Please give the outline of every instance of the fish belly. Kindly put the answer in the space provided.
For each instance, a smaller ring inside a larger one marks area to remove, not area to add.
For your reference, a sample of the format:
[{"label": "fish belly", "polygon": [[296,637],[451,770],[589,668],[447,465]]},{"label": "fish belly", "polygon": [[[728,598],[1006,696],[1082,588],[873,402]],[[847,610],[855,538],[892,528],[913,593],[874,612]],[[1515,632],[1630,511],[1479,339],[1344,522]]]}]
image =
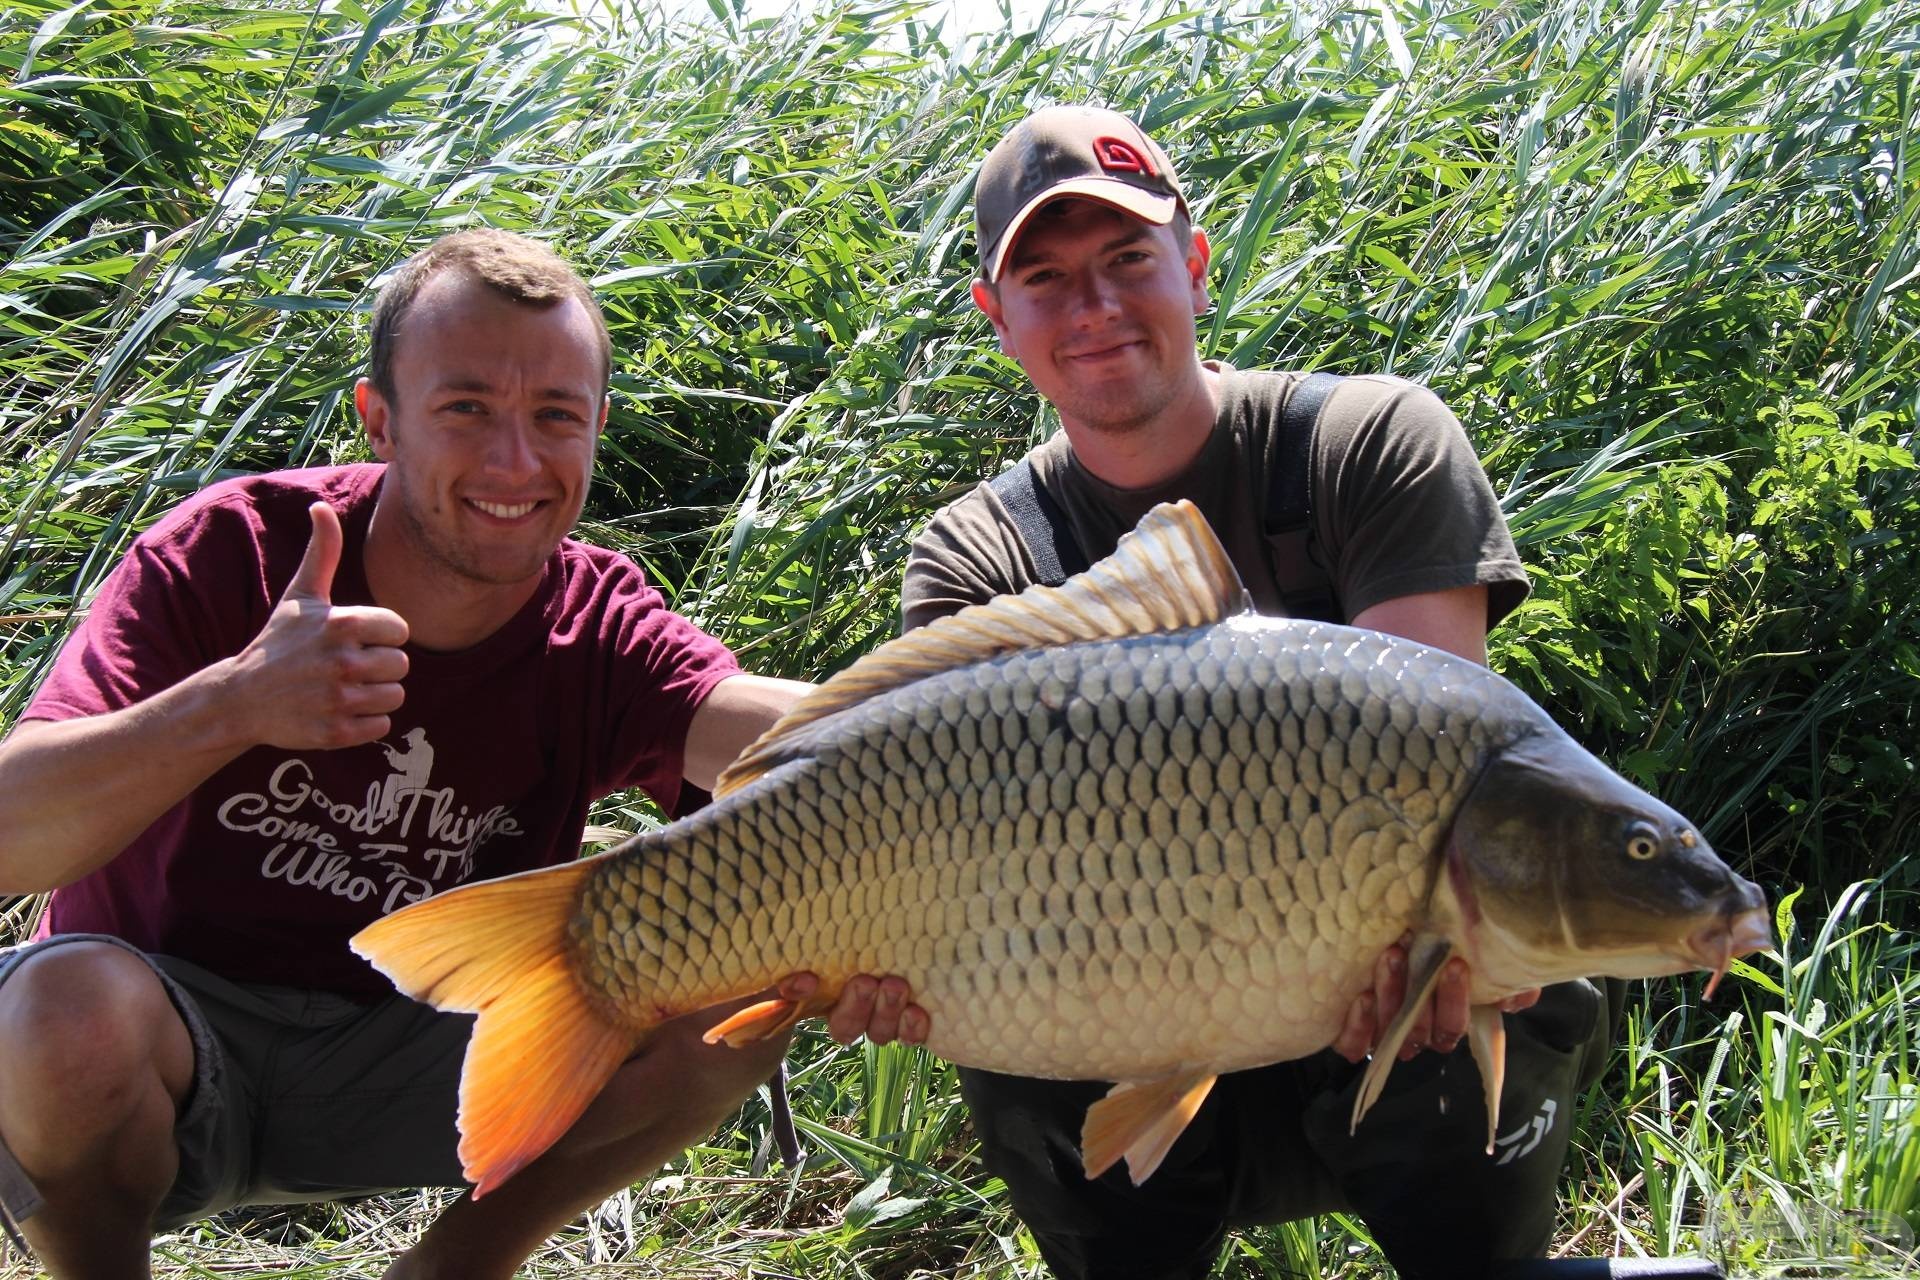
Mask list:
[{"label": "fish belly", "polygon": [[1418,921],[1439,863],[1444,828],[1502,724],[1483,704],[1497,692],[1476,666],[1368,633],[1239,619],[1188,632],[1018,652],[917,682],[839,713],[800,736],[792,757],[721,803],[609,859],[596,872],[571,931],[577,965],[607,1006],[642,1025],[761,989],[788,972],[812,969],[830,989],[854,973],[901,974],[931,1017],[930,1049],[963,1065],[1058,1078],[1145,1079],[1200,1065],[1226,1071],[1303,1055],[1330,1043],[1379,954]]}]

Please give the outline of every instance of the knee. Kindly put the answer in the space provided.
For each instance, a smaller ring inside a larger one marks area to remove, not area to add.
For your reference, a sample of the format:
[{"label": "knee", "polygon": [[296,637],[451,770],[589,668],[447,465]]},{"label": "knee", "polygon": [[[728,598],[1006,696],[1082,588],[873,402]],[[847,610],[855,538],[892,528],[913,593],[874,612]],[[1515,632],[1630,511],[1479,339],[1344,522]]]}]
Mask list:
[{"label": "knee", "polygon": [[142,959],[107,944],[74,943],[48,949],[23,961],[0,990],[0,1075],[10,1096],[35,1099],[34,1112],[57,1116],[64,1127],[117,1124],[137,1094],[159,1077],[177,1097],[191,1076],[191,1042],[162,984]]}]

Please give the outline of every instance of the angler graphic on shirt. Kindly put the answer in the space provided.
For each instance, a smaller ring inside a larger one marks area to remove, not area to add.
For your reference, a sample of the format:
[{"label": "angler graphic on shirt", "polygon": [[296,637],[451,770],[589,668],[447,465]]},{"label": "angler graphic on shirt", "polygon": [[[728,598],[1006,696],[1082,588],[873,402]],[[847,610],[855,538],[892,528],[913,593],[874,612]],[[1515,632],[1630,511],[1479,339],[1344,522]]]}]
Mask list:
[{"label": "angler graphic on shirt", "polygon": [[426,739],[424,728],[415,727],[407,732],[403,740],[409,745],[404,752],[381,743],[389,764],[397,771],[385,780],[381,793],[380,818],[390,820],[396,816],[402,799],[408,795],[420,795],[426,791],[435,753]]},{"label": "angler graphic on shirt", "polygon": [[470,878],[475,851],[491,838],[521,836],[523,828],[508,806],[497,804],[477,812],[460,801],[453,788],[431,786],[435,752],[423,728],[410,728],[397,743],[379,742],[362,749],[382,752],[388,770],[369,781],[358,800],[329,795],[316,781],[312,765],[302,756],[289,756],[271,770],[263,791],[240,791],[219,804],[216,818],[228,831],[261,839],[261,877],[362,902],[378,897],[384,914]]}]

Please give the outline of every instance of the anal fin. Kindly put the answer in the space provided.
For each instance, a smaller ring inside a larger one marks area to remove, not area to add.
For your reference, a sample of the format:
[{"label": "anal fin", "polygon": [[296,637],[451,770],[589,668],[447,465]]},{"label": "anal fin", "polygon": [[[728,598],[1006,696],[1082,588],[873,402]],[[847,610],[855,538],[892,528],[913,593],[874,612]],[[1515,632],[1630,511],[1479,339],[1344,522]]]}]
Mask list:
[{"label": "anal fin", "polygon": [[832,994],[818,993],[802,1002],[776,997],[747,1006],[712,1026],[702,1036],[703,1042],[711,1045],[724,1041],[730,1048],[741,1048],[785,1033],[806,1017],[824,1014],[834,1008],[838,992]]},{"label": "anal fin", "polygon": [[1121,1083],[1089,1108],[1083,1124],[1082,1143],[1083,1166],[1088,1180],[1098,1178],[1124,1156],[1132,1183],[1139,1186],[1152,1174],[1203,1103],[1217,1078],[1214,1072],[1198,1069],[1153,1081]]},{"label": "anal fin", "polygon": [[1450,940],[1439,934],[1422,934],[1414,938],[1408,957],[1408,979],[1403,1004],[1372,1053],[1357,1094],[1350,1122],[1350,1132],[1356,1129],[1360,1121],[1382,1093],[1390,1071],[1420,1009],[1430,999],[1446,961],[1452,956],[1453,946]]}]

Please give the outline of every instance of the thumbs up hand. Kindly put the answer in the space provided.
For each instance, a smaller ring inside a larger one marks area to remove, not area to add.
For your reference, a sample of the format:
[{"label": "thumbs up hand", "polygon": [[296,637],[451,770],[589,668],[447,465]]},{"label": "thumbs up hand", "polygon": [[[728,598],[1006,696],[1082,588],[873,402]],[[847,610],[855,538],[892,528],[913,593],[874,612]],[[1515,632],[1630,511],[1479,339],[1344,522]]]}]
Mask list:
[{"label": "thumbs up hand", "polygon": [[382,739],[391,729],[390,714],[403,703],[402,680],[407,671],[407,623],[397,612],[373,606],[336,606],[331,603],[332,584],[342,554],[343,538],[337,514],[323,501],[309,507],[312,529],[306,553],[262,631],[233,659],[239,703],[252,724],[251,740],[287,749],[333,749]]},{"label": "thumbs up hand", "polygon": [[300,565],[283,593],[282,601],[293,600],[312,601],[322,606],[329,605],[333,579],[342,553],[343,537],[336,512],[325,501],[317,501],[310,506],[311,532],[309,543]]}]

